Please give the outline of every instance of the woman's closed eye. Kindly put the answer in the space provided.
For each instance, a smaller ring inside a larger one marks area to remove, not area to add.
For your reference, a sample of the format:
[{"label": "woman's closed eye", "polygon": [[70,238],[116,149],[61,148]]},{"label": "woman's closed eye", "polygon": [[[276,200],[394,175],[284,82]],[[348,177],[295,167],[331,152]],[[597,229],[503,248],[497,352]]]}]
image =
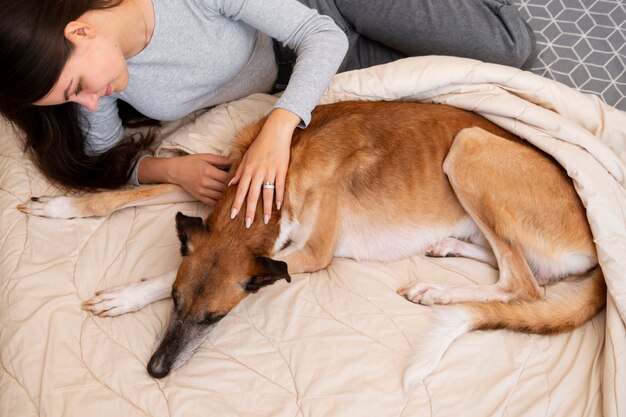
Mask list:
[{"label": "woman's closed eye", "polygon": [[73,80],[71,80],[64,92],[63,95],[65,99],[65,101],[69,101],[71,96],[72,97],[78,97],[78,96],[82,90],[82,87],[80,81],[77,82],[74,90],[72,93],[71,89],[73,82]]}]

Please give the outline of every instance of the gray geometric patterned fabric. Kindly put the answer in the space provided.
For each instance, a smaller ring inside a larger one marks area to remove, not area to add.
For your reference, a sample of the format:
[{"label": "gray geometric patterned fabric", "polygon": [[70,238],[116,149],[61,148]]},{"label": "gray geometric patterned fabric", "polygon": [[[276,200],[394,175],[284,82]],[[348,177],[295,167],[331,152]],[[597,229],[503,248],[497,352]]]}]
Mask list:
[{"label": "gray geometric patterned fabric", "polygon": [[529,23],[536,35],[539,53],[537,61],[532,65],[531,72],[559,81],[582,92],[597,94],[607,103],[621,110],[626,110],[626,4],[621,0],[513,0],[523,18]]}]

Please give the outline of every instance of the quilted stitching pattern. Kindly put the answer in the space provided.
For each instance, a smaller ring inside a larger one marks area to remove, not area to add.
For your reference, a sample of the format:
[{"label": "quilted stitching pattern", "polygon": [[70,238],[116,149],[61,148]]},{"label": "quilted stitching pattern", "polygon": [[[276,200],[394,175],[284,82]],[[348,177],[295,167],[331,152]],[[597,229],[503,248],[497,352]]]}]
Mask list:
[{"label": "quilted stitching pattern", "polygon": [[[414,305],[395,295],[395,289],[417,279],[439,280],[451,283],[493,282],[497,272],[487,266],[464,259],[429,259],[418,256],[388,264],[336,260],[326,271],[294,277],[292,284],[280,283],[248,298],[222,321],[190,362],[162,381],[149,378],[144,368],[168,317],[171,301],[161,301],[133,314],[111,319],[93,317],[79,309],[80,302],[90,296],[94,291],[166,272],[177,265],[179,257],[173,221],[176,210],[192,215],[207,214],[198,204],[165,205],[124,210],[105,219],[51,220],[23,216],[14,207],[31,195],[55,193],[20,153],[15,137],[3,132],[0,143],[2,234],[0,329],[1,361],[0,378],[0,415],[20,416],[77,414],[95,416],[191,416],[198,415],[249,416],[303,416],[514,415],[598,415],[603,404],[600,388],[605,314],[570,334],[547,337],[534,337],[506,332],[478,332],[466,335],[454,343],[433,375],[406,396],[401,391],[401,378],[414,336],[427,328],[429,308]],[[371,71],[371,86],[376,85],[376,71]],[[237,113],[235,104],[224,114]],[[213,123],[203,127],[211,132]],[[393,82],[385,87],[393,92]]]}]

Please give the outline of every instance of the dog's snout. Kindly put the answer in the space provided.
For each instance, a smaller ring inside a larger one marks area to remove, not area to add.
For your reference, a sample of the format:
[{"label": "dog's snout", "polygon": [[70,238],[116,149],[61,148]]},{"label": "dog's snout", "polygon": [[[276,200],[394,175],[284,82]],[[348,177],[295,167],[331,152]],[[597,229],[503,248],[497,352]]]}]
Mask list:
[{"label": "dog's snout", "polygon": [[152,357],[148,363],[147,370],[150,375],[155,378],[162,378],[166,376],[170,373],[172,364],[168,362],[165,355],[156,352]]},{"label": "dog's snout", "polygon": [[155,378],[163,378],[183,364],[190,358],[193,353],[202,343],[213,326],[203,325],[196,323],[196,317],[192,320],[182,320],[178,317],[178,313],[174,309],[167,329],[155,352],[148,363],[147,370],[150,375]]}]

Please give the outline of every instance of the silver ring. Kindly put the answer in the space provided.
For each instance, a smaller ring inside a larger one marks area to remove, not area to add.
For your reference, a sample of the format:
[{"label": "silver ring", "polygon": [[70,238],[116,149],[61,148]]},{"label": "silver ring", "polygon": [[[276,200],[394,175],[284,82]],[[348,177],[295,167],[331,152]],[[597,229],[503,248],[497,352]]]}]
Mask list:
[{"label": "silver ring", "polygon": [[263,189],[275,189],[275,187],[274,183],[270,182],[265,182],[262,186]]}]

